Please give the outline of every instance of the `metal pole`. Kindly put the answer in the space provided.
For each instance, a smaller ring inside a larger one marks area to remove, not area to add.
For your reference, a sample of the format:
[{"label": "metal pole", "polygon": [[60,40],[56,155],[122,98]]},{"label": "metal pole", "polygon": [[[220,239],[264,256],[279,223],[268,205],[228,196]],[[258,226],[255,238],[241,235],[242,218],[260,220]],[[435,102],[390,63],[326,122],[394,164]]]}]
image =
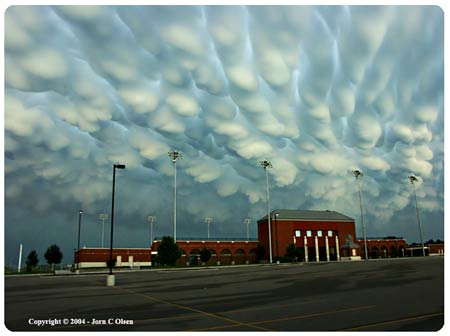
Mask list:
[{"label": "metal pole", "polygon": [[104,246],[104,228],[105,220],[106,219],[102,218],[102,249]]},{"label": "metal pole", "polygon": [[357,178],[359,187],[360,208],[361,215],[361,219],[363,230],[364,247],[365,251],[365,257],[366,261],[368,259],[368,255],[366,237],[366,230],[363,215],[362,198],[361,187],[359,178]]},{"label": "metal pole", "polygon": [[174,165],[174,241],[176,244],[176,183],[176,160],[183,157],[183,155],[181,152],[175,151],[171,151],[173,152],[168,152],[168,156],[173,159],[172,160]]},{"label": "metal pole", "polygon": [[99,217],[102,221],[102,249],[104,246],[104,231],[105,221],[108,217],[108,214],[104,213],[100,213]]},{"label": "metal pole", "polygon": [[80,239],[81,223],[81,216],[83,212],[82,210],[79,210],[79,216],[78,235],[78,239],[77,260],[77,270],[79,267],[79,257],[80,243]]},{"label": "metal pole", "polygon": [[83,212],[82,210],[79,210],[79,218],[78,233],[78,249],[77,249],[79,252],[80,248],[80,237],[81,221],[81,216]]},{"label": "metal pole", "polygon": [[368,260],[367,242],[366,239],[366,231],[363,214],[362,197],[361,186],[359,178],[359,177],[364,175],[363,174],[361,171],[357,170],[354,170],[352,171],[357,181],[358,185],[359,192],[360,206],[361,219],[363,230],[364,247],[365,255],[365,259]]},{"label": "metal pole", "polygon": [[415,183],[414,182],[418,180],[414,177],[414,179],[410,178],[411,183],[413,186],[415,199],[417,216],[419,227],[421,243],[422,248],[423,256],[425,256],[425,249],[423,239],[423,235],[420,217],[419,212],[418,203],[416,193]]},{"label": "metal pole", "polygon": [[20,244],[19,254],[18,267],[18,271],[20,274],[21,268],[22,252],[23,247],[23,246],[24,245]]},{"label": "metal pole", "polygon": [[264,167],[264,169],[266,173],[266,189],[267,209],[268,226],[269,244],[269,260],[271,264],[272,262],[272,248],[271,229],[270,209],[269,202],[269,189],[268,174],[267,167]]},{"label": "metal pole", "polygon": [[174,221],[173,225],[174,229],[174,241],[176,244],[176,159],[173,160],[174,166]]},{"label": "metal pole", "polygon": [[207,223],[207,229],[208,227],[207,235],[209,241],[210,238],[210,223],[212,222],[212,218],[208,217],[206,218],[205,219],[205,223]]},{"label": "metal pole", "polygon": [[247,242],[249,239],[249,225],[251,221],[248,217],[244,222],[246,223],[247,231]]},{"label": "metal pole", "polygon": [[113,175],[112,194],[112,200],[111,219],[111,223],[110,242],[110,252],[109,261],[110,267],[109,274],[112,275],[112,263],[113,235],[114,214],[114,209],[115,189],[115,177],[116,165],[113,165]]}]

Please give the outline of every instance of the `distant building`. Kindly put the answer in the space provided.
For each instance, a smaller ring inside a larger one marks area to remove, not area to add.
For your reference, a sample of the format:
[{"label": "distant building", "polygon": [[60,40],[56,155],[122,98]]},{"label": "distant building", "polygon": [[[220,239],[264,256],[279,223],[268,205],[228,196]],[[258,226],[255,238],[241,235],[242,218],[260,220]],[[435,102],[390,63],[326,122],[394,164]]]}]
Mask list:
[{"label": "distant building", "polygon": [[[182,252],[181,258],[177,261],[177,265],[191,266],[194,265],[201,265],[200,256],[200,251],[205,248],[211,251],[211,257],[207,264],[208,265],[219,265],[242,264],[257,263],[257,257],[256,253],[257,249],[258,241],[252,240],[249,241],[240,239],[232,240],[228,239],[202,240],[194,239],[196,240],[177,240],[177,244]],[[152,245],[152,251],[156,251],[161,241],[155,241]]]},{"label": "distant building", "polygon": [[[137,268],[151,265],[151,248],[113,248],[113,260],[116,259],[116,267],[122,267]],[[75,265],[78,264],[78,268],[100,267],[106,267],[106,264],[110,257],[110,248],[85,248],[85,247],[75,252]]]},{"label": "distant building", "polygon": [[[407,251],[407,244],[403,238],[389,237],[383,238],[366,238],[367,248],[368,254],[370,259],[383,258],[403,257],[408,256]],[[363,247],[364,247],[364,240],[360,237],[357,242]],[[362,256],[364,259],[364,248],[362,250]]]},{"label": "distant building", "polygon": [[[336,211],[319,211],[278,209],[270,212],[271,224],[272,261],[276,261],[284,257],[289,245],[293,244],[302,252],[298,261],[311,262],[323,261],[358,260],[364,257],[364,239],[356,239],[355,220]],[[267,215],[257,221],[258,231],[258,240],[232,239],[216,239],[204,240],[198,239],[182,240],[178,239],[177,243],[181,250],[183,256],[177,261],[178,265],[189,266],[201,264],[200,257],[200,252],[204,247],[211,251],[211,258],[207,265],[245,264],[258,262],[257,253],[258,245],[263,245],[265,252],[263,260],[268,261],[270,253],[268,225]],[[369,259],[402,257],[418,255],[422,254],[422,246],[408,246],[403,238],[391,237],[383,238],[367,238],[366,242]],[[150,266],[161,241],[155,240],[150,248],[113,248],[113,259],[117,260],[116,267],[135,267]],[[80,268],[91,267],[106,267],[106,263],[109,258],[109,248],[84,248],[75,253],[75,262]],[[426,255],[444,255],[444,244],[426,244]]]}]

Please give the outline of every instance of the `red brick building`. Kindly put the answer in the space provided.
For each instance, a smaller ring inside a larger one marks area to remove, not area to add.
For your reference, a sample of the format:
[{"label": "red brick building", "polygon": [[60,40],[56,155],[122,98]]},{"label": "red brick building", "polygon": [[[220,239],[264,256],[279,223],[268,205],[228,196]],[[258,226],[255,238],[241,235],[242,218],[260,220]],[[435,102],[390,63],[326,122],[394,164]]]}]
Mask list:
[{"label": "red brick building", "polygon": [[[278,209],[270,213],[271,222],[272,260],[275,261],[285,256],[287,247],[293,243],[299,248],[302,253],[299,261],[313,261],[356,260],[364,258],[364,240],[356,240],[355,220],[335,211],[315,211]],[[269,260],[270,250],[267,215],[257,221],[258,229],[258,240],[249,241],[241,239],[231,240],[178,240],[177,243],[183,254],[176,264],[184,266],[196,265],[201,264],[200,257],[200,251],[204,248],[210,249],[211,257],[207,265],[219,265],[257,263],[256,251],[259,244],[263,246],[265,250],[264,260]],[[113,248],[113,259],[117,260],[116,267],[138,267],[151,265],[153,255],[157,254],[157,248],[160,241],[154,241],[151,248]],[[393,238],[370,238],[366,239],[369,258],[388,258],[409,256],[406,243],[402,238]],[[109,248],[84,248],[75,253],[75,262],[80,268],[87,267],[105,267],[109,256]],[[444,246],[440,245],[433,250],[434,254],[443,254]]]},{"label": "red brick building", "polygon": [[[354,219],[334,211],[322,211],[290,210],[281,209],[270,212],[271,223],[272,258],[275,260],[285,255],[287,247],[293,243],[303,251],[303,255],[302,259],[305,261],[321,261],[360,258],[361,252],[361,247],[354,242],[356,238],[355,225]],[[261,244],[265,247],[266,253],[265,258],[269,259],[270,248],[269,243],[268,224],[267,215],[258,221],[258,237]]]},{"label": "red brick building", "polygon": [[[403,238],[386,238],[366,238],[367,248],[368,254],[370,259],[383,258],[403,257],[407,256],[407,244]],[[362,257],[365,258],[364,253],[364,240],[360,239],[356,242],[362,247]]]},{"label": "red brick building", "polygon": [[[177,243],[182,253],[181,258],[177,261],[177,265],[200,265],[200,251],[206,247],[211,253],[211,257],[207,264],[210,265],[220,265],[239,264],[254,263],[257,261],[256,250],[259,241],[235,240],[178,240]],[[160,241],[155,241],[152,245],[152,251],[156,251]]]},{"label": "red brick building", "polygon": [[[116,259],[116,267],[126,267],[135,268],[143,266],[151,266],[151,248],[113,248],[113,260]],[[75,265],[78,264],[78,268],[95,267],[106,267],[106,264],[110,257],[110,248],[83,248],[75,252]]]}]

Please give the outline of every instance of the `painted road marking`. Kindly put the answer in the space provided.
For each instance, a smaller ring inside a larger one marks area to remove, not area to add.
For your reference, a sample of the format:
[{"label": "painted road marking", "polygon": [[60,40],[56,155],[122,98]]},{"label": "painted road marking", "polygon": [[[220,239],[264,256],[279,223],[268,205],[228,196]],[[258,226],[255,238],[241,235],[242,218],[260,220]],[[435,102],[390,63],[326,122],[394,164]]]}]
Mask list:
[{"label": "painted road marking", "polygon": [[342,330],[343,331],[352,331],[366,329],[385,325],[399,323],[410,321],[418,320],[422,319],[427,318],[444,315],[444,314],[445,313],[441,312],[439,313],[435,313],[417,316],[404,318],[376,323],[359,326]]}]

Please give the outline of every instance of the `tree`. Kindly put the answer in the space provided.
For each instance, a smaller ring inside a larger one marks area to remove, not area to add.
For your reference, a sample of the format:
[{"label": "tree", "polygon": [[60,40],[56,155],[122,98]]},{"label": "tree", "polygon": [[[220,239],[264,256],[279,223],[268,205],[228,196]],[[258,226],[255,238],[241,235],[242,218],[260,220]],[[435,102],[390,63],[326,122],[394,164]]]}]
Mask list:
[{"label": "tree", "polygon": [[51,265],[53,270],[55,264],[60,264],[62,259],[63,255],[59,247],[55,244],[52,244],[47,250],[44,255],[44,257],[47,261],[47,263]]},{"label": "tree", "polygon": [[200,252],[200,257],[201,261],[205,263],[205,264],[210,260],[211,256],[211,251],[209,249],[205,248],[203,248]]},{"label": "tree", "polygon": [[160,264],[164,265],[175,266],[176,262],[181,256],[181,252],[177,244],[175,243],[173,238],[169,236],[163,236],[162,240],[157,249],[158,253],[158,257],[157,259]]},{"label": "tree", "polygon": [[26,271],[29,272],[30,272],[38,265],[39,261],[37,253],[35,250],[32,250],[29,254],[26,261]]},{"label": "tree", "polygon": [[264,246],[263,246],[260,244],[258,244],[256,250],[257,261],[258,260],[262,260],[264,258],[265,254],[265,250]]},{"label": "tree", "polygon": [[287,247],[285,256],[289,258],[293,261],[299,260],[302,258],[303,254],[303,253],[302,249],[298,247],[293,243]]}]

